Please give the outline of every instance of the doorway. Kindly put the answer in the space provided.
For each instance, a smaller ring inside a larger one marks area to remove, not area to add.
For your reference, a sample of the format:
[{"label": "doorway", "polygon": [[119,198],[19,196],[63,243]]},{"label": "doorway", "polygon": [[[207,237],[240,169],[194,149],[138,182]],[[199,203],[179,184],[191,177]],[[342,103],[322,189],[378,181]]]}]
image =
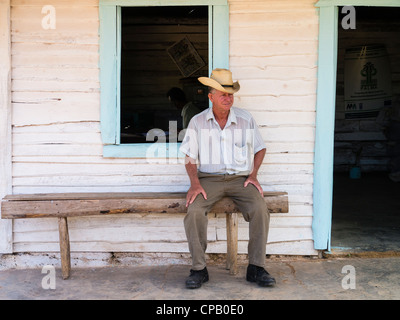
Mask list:
[{"label": "doorway", "polygon": [[[356,29],[343,29],[339,17],[338,30],[338,46],[336,88],[333,197],[331,246],[333,250],[354,252],[361,251],[400,251],[400,62],[400,23],[399,19],[400,7],[355,7],[356,17]],[[364,97],[356,97],[358,93],[352,93],[357,77],[360,78],[360,86],[366,89]],[[379,96],[377,86],[382,84],[383,79],[387,79],[384,90],[390,94]],[[352,61],[358,50],[365,73],[356,66],[360,59]],[[359,70],[360,74],[354,72],[349,74],[348,70]],[[381,67],[381,63],[387,63],[388,68]]]}]

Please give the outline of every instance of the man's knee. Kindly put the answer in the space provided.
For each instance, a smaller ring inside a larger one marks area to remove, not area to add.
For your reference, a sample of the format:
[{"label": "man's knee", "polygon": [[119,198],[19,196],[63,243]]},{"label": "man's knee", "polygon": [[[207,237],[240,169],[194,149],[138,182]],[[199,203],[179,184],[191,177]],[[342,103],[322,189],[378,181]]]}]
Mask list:
[{"label": "man's knee", "polygon": [[206,210],[200,206],[197,206],[194,201],[194,203],[190,204],[187,209],[187,212],[184,218],[184,223],[185,227],[192,226],[190,225],[197,224],[206,223],[208,219]]},{"label": "man's knee", "polygon": [[266,219],[269,220],[269,213],[267,205],[264,199],[262,198],[258,198],[253,201],[246,206],[247,208],[243,211],[243,215],[246,221],[250,221],[254,219],[258,221]]}]

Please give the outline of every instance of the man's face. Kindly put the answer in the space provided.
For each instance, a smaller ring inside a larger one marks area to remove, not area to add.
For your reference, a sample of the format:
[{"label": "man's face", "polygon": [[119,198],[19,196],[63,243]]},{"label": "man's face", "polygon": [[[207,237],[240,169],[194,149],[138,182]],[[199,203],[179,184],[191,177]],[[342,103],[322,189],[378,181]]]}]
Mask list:
[{"label": "man's face", "polygon": [[227,93],[217,90],[213,90],[208,96],[213,105],[213,107],[219,110],[229,111],[233,104],[234,100],[233,94]]}]

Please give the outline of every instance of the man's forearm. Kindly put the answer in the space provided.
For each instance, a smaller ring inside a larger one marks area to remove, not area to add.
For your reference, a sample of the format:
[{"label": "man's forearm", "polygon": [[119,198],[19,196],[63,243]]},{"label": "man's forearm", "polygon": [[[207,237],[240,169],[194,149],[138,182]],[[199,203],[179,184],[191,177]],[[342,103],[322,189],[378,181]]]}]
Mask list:
[{"label": "man's forearm", "polygon": [[244,183],[244,187],[246,187],[250,184],[254,185],[261,194],[263,194],[263,191],[261,186],[259,182],[258,183],[257,174],[259,169],[263,161],[266,151],[266,149],[263,149],[259,151],[254,155],[254,160],[253,169],[252,171]]},{"label": "man's forearm", "polygon": [[254,156],[254,160],[253,169],[251,173],[249,174],[255,178],[257,177],[258,171],[263,162],[266,152],[266,149],[264,148],[256,153]]},{"label": "man's forearm", "polygon": [[197,166],[194,159],[190,158],[191,157],[186,156],[185,161],[185,167],[190,180],[191,185],[199,184],[199,182],[197,170]]},{"label": "man's forearm", "polygon": [[190,157],[186,156],[185,161],[185,167],[190,180],[190,184],[191,184],[186,197],[186,207],[192,203],[196,198],[199,194],[202,194],[205,200],[206,199],[207,201],[207,196],[206,192],[201,185],[198,177],[196,161]]}]

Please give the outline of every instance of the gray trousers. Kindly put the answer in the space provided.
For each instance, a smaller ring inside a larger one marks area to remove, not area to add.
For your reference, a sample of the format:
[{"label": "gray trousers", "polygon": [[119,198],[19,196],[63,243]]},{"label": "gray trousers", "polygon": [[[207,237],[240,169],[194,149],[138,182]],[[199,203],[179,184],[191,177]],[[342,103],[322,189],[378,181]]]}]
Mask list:
[{"label": "gray trousers", "polygon": [[247,176],[231,175],[207,174],[199,172],[199,180],[207,195],[207,200],[205,200],[202,194],[198,195],[193,203],[188,208],[187,213],[184,219],[184,224],[190,252],[192,257],[192,270],[201,270],[206,266],[205,253],[207,246],[207,231],[208,219],[207,214],[215,203],[225,196],[230,197],[240,210],[244,218],[249,224],[249,238],[248,249],[249,263],[262,267],[264,267],[270,218],[267,206],[263,197],[255,187],[251,183],[246,187],[243,186]]}]

